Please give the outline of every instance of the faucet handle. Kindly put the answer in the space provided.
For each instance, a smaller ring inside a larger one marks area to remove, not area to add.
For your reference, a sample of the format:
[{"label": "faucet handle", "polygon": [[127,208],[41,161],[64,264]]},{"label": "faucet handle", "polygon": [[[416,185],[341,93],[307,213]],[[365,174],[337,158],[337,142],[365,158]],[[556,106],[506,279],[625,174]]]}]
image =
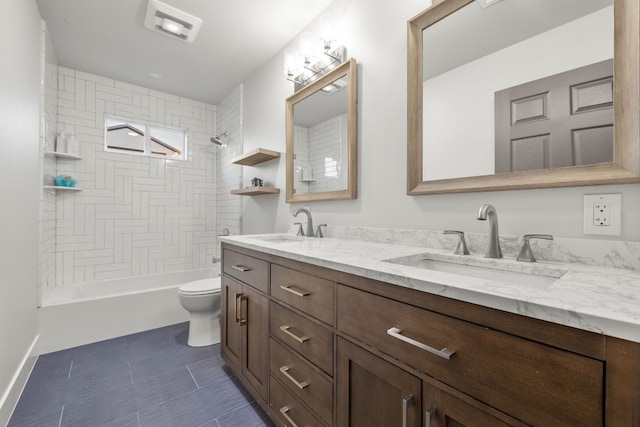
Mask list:
[{"label": "faucet handle", "polygon": [[464,232],[455,230],[446,230],[442,233],[447,234],[457,234],[459,237],[458,243],[454,252],[454,254],[463,255],[469,255],[469,253],[464,236]]},{"label": "faucet handle", "polygon": [[327,224],[319,224],[317,227],[316,233],[316,237],[319,238],[323,238],[324,236],[323,232],[321,227],[327,227]]},{"label": "faucet handle", "polygon": [[298,225],[297,236],[305,236],[302,225],[303,224],[299,222],[295,222],[294,225]]},{"label": "faucet handle", "polygon": [[553,236],[548,234],[527,234],[523,236],[523,245],[517,258],[517,261],[526,262],[537,262],[533,254],[529,243],[530,239],[538,239],[553,240]]}]

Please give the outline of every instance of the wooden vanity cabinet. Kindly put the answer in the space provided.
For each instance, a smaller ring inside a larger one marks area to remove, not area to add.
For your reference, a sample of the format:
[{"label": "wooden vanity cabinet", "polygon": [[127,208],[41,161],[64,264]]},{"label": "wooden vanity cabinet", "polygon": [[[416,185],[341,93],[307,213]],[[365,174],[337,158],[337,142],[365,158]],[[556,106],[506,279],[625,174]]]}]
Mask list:
[{"label": "wooden vanity cabinet", "polygon": [[421,427],[421,380],[402,369],[377,357],[358,346],[342,338],[338,338],[337,351],[337,369],[339,373],[337,384],[337,426],[364,427],[379,426]]},{"label": "wooden vanity cabinet", "polygon": [[[556,426],[563,427],[640,427],[640,344],[547,322],[316,266],[223,243],[222,356],[277,425],[359,426],[494,427]],[[233,265],[251,268],[253,272],[239,270]]]},{"label": "wooden vanity cabinet", "polygon": [[335,317],[334,306],[335,282],[313,274],[314,269],[295,263],[284,266],[277,263],[271,263],[271,320],[270,324],[271,342],[271,397],[270,404],[274,413],[279,417],[282,424],[287,426],[318,425],[334,425],[333,403],[334,399],[334,331],[332,327]]},{"label": "wooden vanity cabinet", "polygon": [[599,361],[468,322],[346,286],[340,285],[337,292],[338,308],[338,329],[417,370],[485,403],[532,425],[602,426],[604,397],[604,364]]},{"label": "wooden vanity cabinet", "polygon": [[[268,388],[269,368],[267,355],[269,350],[268,338],[269,310],[269,302],[267,297],[255,288],[234,278],[229,276],[229,269],[225,262],[221,282],[221,352],[223,357],[243,382],[253,388],[263,400],[268,401]],[[268,273],[262,277],[253,274],[255,265],[263,265],[261,260],[258,264],[252,257],[245,257],[225,249],[223,256],[225,260],[233,259],[238,262],[229,265],[241,265],[245,273],[253,272],[249,277],[252,284],[268,289]]]}]

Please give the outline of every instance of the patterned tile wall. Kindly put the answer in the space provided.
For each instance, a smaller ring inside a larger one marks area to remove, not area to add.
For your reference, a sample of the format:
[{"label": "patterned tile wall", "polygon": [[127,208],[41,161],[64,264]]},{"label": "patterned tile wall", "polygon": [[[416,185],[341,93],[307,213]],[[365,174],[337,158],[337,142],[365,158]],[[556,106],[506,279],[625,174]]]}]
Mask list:
[{"label": "patterned tile wall", "polygon": [[[294,148],[296,155],[294,165],[296,169],[295,180],[296,193],[301,194],[312,192],[324,192],[346,188],[347,176],[341,173],[342,164],[347,161],[346,154],[347,128],[346,124],[347,116],[345,114],[330,119],[309,128],[298,126],[294,126]],[[302,176],[300,169],[306,166],[310,166],[313,181],[305,182],[301,180]]]},{"label": "patterned tile wall", "polygon": [[294,189],[296,194],[305,194],[309,192],[310,183],[302,180],[303,176],[302,169],[305,167],[310,167],[309,158],[309,128],[297,125],[294,125],[294,151],[295,155],[294,164]]},{"label": "patterned tile wall", "polygon": [[[81,160],[57,160],[57,173],[74,175],[82,192],[59,192],[56,197],[56,284],[66,284],[167,272],[207,268],[217,251],[216,220],[217,203],[216,170],[217,147],[208,140],[216,133],[217,107],[208,104],[59,66],[58,71],[58,130],[74,134],[80,142]],[[109,152],[104,151],[104,119],[105,113],[147,122],[189,129],[188,161],[183,161]]]},{"label": "patterned tile wall", "polygon": [[242,114],[243,85],[241,85],[229,94],[218,106],[218,135],[229,131],[229,136],[221,139],[227,146],[216,148],[217,156],[216,180],[217,196],[217,210],[216,214],[218,234],[241,234],[241,211],[242,205],[240,196],[230,194],[231,190],[241,188],[242,174],[242,166],[231,163],[232,158],[243,153]]},{"label": "patterned tile wall", "polygon": [[315,192],[321,192],[337,190],[346,188],[346,181],[342,178],[347,178],[341,172],[341,166],[346,160],[345,152],[343,153],[342,147],[346,148],[346,114],[325,121],[309,129],[309,161],[312,166],[312,174],[315,181],[311,185],[310,191]]}]

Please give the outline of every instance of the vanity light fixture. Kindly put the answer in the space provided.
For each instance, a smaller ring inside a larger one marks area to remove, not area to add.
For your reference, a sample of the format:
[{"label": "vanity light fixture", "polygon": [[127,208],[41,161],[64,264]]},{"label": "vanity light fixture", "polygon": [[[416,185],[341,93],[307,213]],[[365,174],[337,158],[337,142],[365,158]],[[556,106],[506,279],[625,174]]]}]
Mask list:
[{"label": "vanity light fixture", "polygon": [[308,32],[301,33],[299,43],[299,49],[292,47],[286,48],[284,52],[284,73],[288,80],[294,82],[296,91],[315,80],[327,72],[342,64],[346,58],[346,49],[343,45],[334,46],[336,41],[334,29],[334,23],[331,14],[325,14],[320,17],[320,30],[319,34]]},{"label": "vanity light fixture", "polygon": [[201,19],[158,0],[148,0],[147,10],[144,23],[145,27],[171,37],[191,43],[194,39],[202,23]]}]

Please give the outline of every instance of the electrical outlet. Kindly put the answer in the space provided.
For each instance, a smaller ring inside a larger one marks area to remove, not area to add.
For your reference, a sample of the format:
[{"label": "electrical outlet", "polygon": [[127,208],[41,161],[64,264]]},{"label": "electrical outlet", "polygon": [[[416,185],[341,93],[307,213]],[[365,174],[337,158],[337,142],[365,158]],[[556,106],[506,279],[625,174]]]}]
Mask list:
[{"label": "electrical outlet", "polygon": [[603,201],[604,202],[598,202],[593,205],[593,224],[596,228],[602,226],[607,227],[611,226],[610,213],[610,207],[608,203]]},{"label": "electrical outlet", "polygon": [[621,194],[606,194],[602,195],[584,195],[584,209],[583,228],[584,234],[599,235],[608,235],[617,236],[621,235]]}]

